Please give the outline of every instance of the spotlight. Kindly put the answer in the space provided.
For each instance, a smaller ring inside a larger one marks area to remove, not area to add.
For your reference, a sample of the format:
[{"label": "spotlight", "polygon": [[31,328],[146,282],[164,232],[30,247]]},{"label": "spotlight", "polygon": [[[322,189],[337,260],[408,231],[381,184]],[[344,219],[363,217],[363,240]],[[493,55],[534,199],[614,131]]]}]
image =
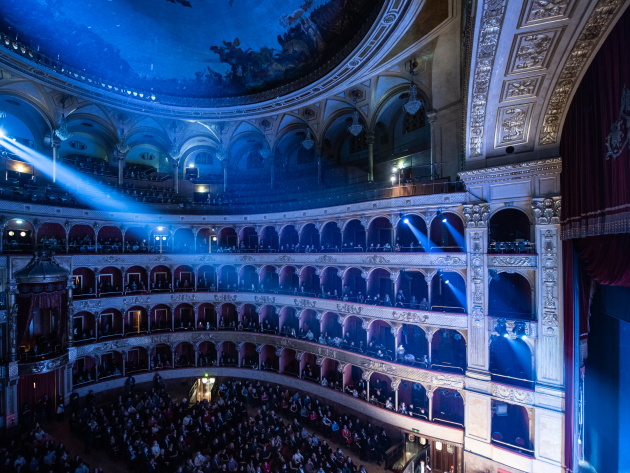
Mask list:
[{"label": "spotlight", "polygon": [[0,129],[0,138],[5,138],[7,137],[6,132],[2,129]]},{"label": "spotlight", "polygon": [[18,219],[14,222],[18,225],[21,225],[23,222],[23,220],[19,219]]},{"label": "spotlight", "polygon": [[15,234],[15,232],[13,231],[9,231],[8,234],[10,236],[14,236]]},{"label": "spotlight", "polygon": [[20,231],[20,236],[23,237],[27,236],[26,235],[26,232],[22,231],[21,233]]},{"label": "spotlight", "polygon": [[162,226],[160,226],[158,227],[157,228],[158,231],[163,231],[164,229],[164,227]]},{"label": "spotlight", "polygon": [[437,219],[441,221],[442,223],[446,223],[447,221],[446,217],[443,214],[441,210],[438,210],[436,214]]},{"label": "spotlight", "polygon": [[518,338],[522,340],[524,340],[527,338],[525,325],[522,323],[516,323],[514,329],[513,328],[514,335]]},{"label": "spotlight", "polygon": [[445,223],[447,222],[447,219],[446,218],[442,218],[442,222]]},{"label": "spotlight", "polygon": [[507,337],[505,338],[509,337],[506,326],[506,322],[505,319],[499,319],[495,328],[496,333],[500,336]]},{"label": "spotlight", "polygon": [[444,282],[447,284],[449,284],[449,280],[448,279]]},{"label": "spotlight", "polygon": [[164,236],[163,235],[162,240],[166,241],[164,240],[167,240],[167,238],[168,237]]},{"label": "spotlight", "polygon": [[402,221],[406,224],[409,224],[409,220],[410,219],[406,218]]}]

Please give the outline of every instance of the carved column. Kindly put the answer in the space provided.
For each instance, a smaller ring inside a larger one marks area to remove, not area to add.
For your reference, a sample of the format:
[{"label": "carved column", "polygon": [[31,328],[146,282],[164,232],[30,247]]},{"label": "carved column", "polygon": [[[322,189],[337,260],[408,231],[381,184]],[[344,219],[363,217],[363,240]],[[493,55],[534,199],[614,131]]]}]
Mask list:
[{"label": "carved column", "polygon": [[467,293],[468,311],[471,315],[468,319],[468,340],[467,349],[468,371],[477,374],[476,378],[489,379],[489,341],[488,322],[486,317],[488,296],[487,291],[488,274],[486,257],[488,236],[487,222],[489,217],[489,206],[482,204],[472,204],[464,207],[466,226],[466,239],[469,255],[467,277]]},{"label": "carved column", "polygon": [[74,312],[73,299],[73,292],[74,282],[72,276],[70,275],[67,282],[67,304],[65,318],[66,316],[66,325],[68,345],[70,347],[74,345],[73,338],[74,333],[73,326],[73,316]]},{"label": "carved column", "polygon": [[394,405],[394,409],[397,413],[398,409],[398,390],[401,382],[401,378],[392,378],[391,384],[391,388],[394,392],[395,396]]},{"label": "carved column", "polygon": [[430,160],[430,164],[431,182],[435,179],[436,175],[434,158],[435,160],[435,150],[437,146],[438,140],[436,126],[434,124],[437,118],[437,114],[435,111],[431,111],[426,114],[428,122],[430,126],[431,137]]},{"label": "carved column", "polygon": [[560,329],[563,323],[561,272],[562,265],[560,233],[560,198],[535,200],[532,204],[536,220],[535,231],[535,239],[539,259],[538,264],[536,293],[538,324],[537,363],[536,373],[538,382],[556,386],[562,386],[564,382],[563,369],[563,349]]},{"label": "carved column", "polygon": [[122,187],[124,179],[124,165],[126,157],[126,152],[123,152],[117,149],[115,153],[115,157],[117,161],[118,167],[118,187]]},{"label": "carved column", "polygon": [[431,329],[427,329],[425,333],[425,336],[427,340],[427,348],[428,352],[427,356],[428,360],[428,364],[427,368],[428,370],[431,365],[432,361],[432,341],[435,330]]},{"label": "carved column", "polygon": [[16,297],[17,293],[17,285],[15,282],[11,282],[8,286],[8,296],[7,307],[11,309],[7,314],[9,345],[9,349],[10,361],[14,362],[17,361],[17,319],[18,309]]},{"label": "carved column", "polygon": [[57,166],[58,150],[60,147],[60,140],[54,132],[51,139],[51,145],[53,157],[52,176],[52,183],[56,182]]},{"label": "carved column", "polygon": [[[225,159],[221,161],[221,163],[223,171],[223,192],[225,193],[227,192],[228,180],[228,163],[227,159]],[[273,172],[272,173],[272,183],[273,181]],[[273,166],[272,165],[272,169],[273,171]]]},{"label": "carved column", "polygon": [[368,181],[373,183],[374,179],[374,148],[375,136],[374,132],[369,132],[365,134],[368,147]]},{"label": "carved column", "polygon": [[179,157],[177,157],[173,156],[172,167],[173,165],[173,188],[176,195],[179,191],[179,173],[178,175],[180,161]]},{"label": "carved column", "polygon": [[433,277],[425,276],[425,280],[427,284],[427,299],[429,306],[429,310],[431,310],[433,304],[432,303],[432,281]]},{"label": "carved column", "polygon": [[433,421],[433,411],[432,413],[433,405],[433,398],[435,390],[435,387],[426,387],[426,393],[428,401],[428,417],[429,421]]}]

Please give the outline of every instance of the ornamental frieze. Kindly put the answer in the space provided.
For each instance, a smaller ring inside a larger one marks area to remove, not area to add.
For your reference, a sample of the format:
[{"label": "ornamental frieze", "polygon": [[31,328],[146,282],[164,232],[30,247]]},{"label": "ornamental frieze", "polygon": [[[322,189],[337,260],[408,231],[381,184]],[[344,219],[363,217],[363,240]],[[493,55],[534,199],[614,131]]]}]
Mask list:
[{"label": "ornamental frieze", "polygon": [[50,372],[68,364],[69,362],[69,354],[66,353],[56,358],[32,363],[18,363],[18,372],[20,376]]},{"label": "ornamental frieze", "polygon": [[[259,304],[275,304],[276,302],[276,297],[272,296],[265,296],[267,295],[261,296],[257,296],[257,294],[254,298],[255,302]],[[234,300],[236,300],[236,296],[234,296]]]},{"label": "ornamental frieze", "polygon": [[234,302],[237,300],[238,296],[234,294],[214,294],[213,299],[217,302]]},{"label": "ornamental frieze", "polygon": [[337,303],[336,305],[337,311],[346,313],[357,314],[361,314],[363,310],[363,306],[357,306],[350,304],[341,304]]},{"label": "ornamental frieze", "polygon": [[122,299],[122,304],[126,305],[147,304],[151,302],[151,296],[136,296],[132,297],[126,297]]},{"label": "ornamental frieze", "polygon": [[395,320],[422,324],[426,323],[429,319],[428,314],[424,313],[419,313],[407,311],[392,311],[392,318]]},{"label": "ornamental frieze", "polygon": [[299,307],[310,308],[314,308],[318,305],[316,300],[307,299],[303,298],[304,299],[296,299],[298,298],[294,299],[294,305]]},{"label": "ornamental frieze", "polygon": [[534,403],[534,392],[498,384],[492,383],[491,386],[491,392],[492,396],[508,401],[531,405]]},{"label": "ornamental frieze", "polygon": [[488,255],[488,267],[528,267],[534,269],[537,265],[537,255]]},{"label": "ornamental frieze", "polygon": [[196,295],[194,294],[173,294],[170,299],[174,302],[191,302],[196,300]]}]

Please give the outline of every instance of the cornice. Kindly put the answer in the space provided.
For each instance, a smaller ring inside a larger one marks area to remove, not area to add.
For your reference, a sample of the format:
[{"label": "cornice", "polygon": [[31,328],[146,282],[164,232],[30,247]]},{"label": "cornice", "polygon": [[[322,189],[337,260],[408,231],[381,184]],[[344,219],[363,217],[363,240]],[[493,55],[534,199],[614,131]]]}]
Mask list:
[{"label": "cornice", "polygon": [[109,308],[121,308],[126,309],[138,305],[178,304],[183,303],[198,304],[207,303],[220,304],[227,303],[234,304],[273,305],[279,307],[291,306],[300,309],[308,309],[315,310],[323,314],[329,312],[345,315],[352,315],[371,319],[405,323],[438,328],[450,328],[462,331],[467,330],[467,314],[462,314],[415,310],[376,306],[297,296],[269,294],[217,292],[213,293],[198,292],[194,293],[157,293],[145,295],[135,295],[77,300],[73,301],[74,312],[86,311],[96,313]]}]

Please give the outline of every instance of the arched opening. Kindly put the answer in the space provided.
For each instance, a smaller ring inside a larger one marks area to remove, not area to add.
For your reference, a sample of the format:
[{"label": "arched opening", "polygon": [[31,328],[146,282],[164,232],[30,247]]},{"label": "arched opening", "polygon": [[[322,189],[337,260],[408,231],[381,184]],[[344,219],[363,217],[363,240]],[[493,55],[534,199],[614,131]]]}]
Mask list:
[{"label": "arched opening", "polygon": [[276,271],[276,266],[267,265],[260,269],[259,283],[260,291],[270,293],[277,293],[279,286],[279,277]]},{"label": "arched opening", "polygon": [[490,270],[490,274],[491,278],[489,288],[489,309],[488,314],[493,317],[531,320],[535,318],[533,312],[533,300],[531,287],[528,280],[520,274],[516,273],[498,273],[494,270]]},{"label": "arched opening", "polygon": [[380,373],[373,373],[370,378],[370,397],[369,402],[382,408],[394,409],[394,396],[391,390],[391,379],[387,376]]},{"label": "arched opening", "polygon": [[188,342],[180,342],[175,348],[175,367],[178,368],[186,367],[195,366],[195,353],[194,348],[192,344]]},{"label": "arched opening", "polygon": [[128,375],[139,372],[148,371],[149,367],[149,355],[145,347],[138,346],[132,348],[127,352],[126,373]]},{"label": "arched opening", "polygon": [[173,367],[173,355],[172,350],[170,346],[166,344],[157,344],[151,351],[151,370],[156,369],[169,369]]},{"label": "arched opening", "polygon": [[101,270],[98,277],[98,295],[103,296],[121,295],[123,286],[122,281],[122,274],[119,268],[109,266],[102,269]]},{"label": "arched opening", "polygon": [[236,330],[238,322],[238,314],[235,305],[230,303],[224,303],[220,305],[218,312],[219,317],[218,326],[218,330]]},{"label": "arched opening", "polygon": [[173,247],[172,249],[174,253],[190,253],[194,252],[195,246],[195,240],[194,235],[192,229],[188,228],[180,228],[175,231],[173,237]]},{"label": "arched opening", "polygon": [[530,423],[528,410],[523,406],[516,405],[493,399],[492,402],[492,444],[515,451],[530,456],[534,455],[533,447],[530,437],[529,427]]},{"label": "arched opening", "polygon": [[197,289],[203,291],[207,290],[214,291],[217,289],[217,275],[215,267],[207,265],[203,265],[198,269],[197,274]]},{"label": "arched opening", "polygon": [[174,329],[180,331],[189,330],[193,330],[195,327],[195,320],[194,309],[191,304],[184,303],[176,306],[174,312]]},{"label": "arched opening", "polygon": [[427,226],[425,220],[420,216],[413,214],[406,214],[401,217],[398,222],[396,228],[396,248],[403,252],[419,252],[428,251],[431,245],[429,244],[427,234]]},{"label": "arched opening", "polygon": [[141,227],[131,227],[125,231],[124,236],[124,252],[127,253],[148,252],[148,229]]},{"label": "arched opening", "polygon": [[394,338],[391,327],[388,323],[381,320],[375,320],[370,323],[368,330],[368,337],[369,341],[367,351],[369,355],[378,358],[385,359],[391,361],[394,359]]},{"label": "arched opening", "polygon": [[158,304],[151,309],[150,314],[150,330],[152,333],[161,332],[172,331],[172,316],[171,312],[170,307],[164,304]]},{"label": "arched opening", "polygon": [[123,249],[123,238],[121,229],[117,227],[109,225],[107,225],[100,228],[97,235],[98,240],[99,252],[106,253],[120,253]]},{"label": "arched opening", "polygon": [[434,391],[432,409],[433,407],[432,417],[433,421],[460,428],[463,428],[464,416],[464,403],[461,394],[455,390],[444,388],[439,388]]},{"label": "arched opening", "polygon": [[230,227],[221,228],[218,234],[218,251],[227,252],[235,252],[238,246],[238,237],[234,228]]},{"label": "arched opening", "polygon": [[86,355],[85,357],[79,358],[74,362],[72,369],[73,387],[77,387],[88,383],[96,381],[97,371],[96,362],[94,358]]},{"label": "arched opening", "polygon": [[396,344],[399,348],[401,344],[404,349],[404,353],[397,352],[397,357],[398,361],[409,365],[418,366],[424,368],[428,368],[428,342],[426,338],[426,334],[422,328],[416,325],[408,324],[403,324],[398,334],[398,338]]},{"label": "arched opening", "polygon": [[240,354],[241,360],[241,367],[254,369],[258,369],[258,355],[255,344],[247,342],[241,346]]},{"label": "arched opening", "polygon": [[302,268],[299,274],[299,294],[305,297],[314,297],[320,294],[321,291],[320,286],[320,282],[319,271],[315,267],[311,266],[306,266]]},{"label": "arched opening", "polygon": [[466,289],[465,282],[462,276],[454,272],[443,272],[439,271],[434,276],[432,280],[431,295],[431,310],[445,312],[466,312],[467,308]]},{"label": "arched opening", "polygon": [[219,277],[218,288],[219,291],[233,291],[237,290],[238,286],[238,276],[236,270],[233,266],[230,265],[220,266],[218,277]]},{"label": "arched opening", "polygon": [[322,317],[321,324],[320,323],[323,340],[320,336],[320,343],[332,345],[332,340],[336,338],[341,339],[342,335],[342,328],[338,314],[333,312],[325,312]]},{"label": "arched opening", "polygon": [[271,226],[266,226],[261,229],[260,236],[259,252],[274,252],[278,251],[279,247],[279,237],[275,227]]},{"label": "arched opening", "polygon": [[321,372],[321,367],[316,364],[316,355],[309,353],[304,353],[301,360],[301,376],[303,379],[315,382],[320,382]]},{"label": "arched opening", "polygon": [[341,272],[335,267],[327,267],[321,272],[320,279],[322,292],[324,293],[322,296],[329,299],[339,300],[342,288]]},{"label": "arched opening", "polygon": [[125,284],[126,284],[125,290],[127,294],[147,293],[148,283],[148,278],[146,269],[142,266],[136,265],[128,268],[125,274],[126,278]]},{"label": "arched opening", "polygon": [[102,353],[100,357],[100,364],[98,370],[98,380],[103,380],[122,376],[122,355],[120,352],[112,351],[110,352]]},{"label": "arched opening", "polygon": [[149,324],[149,317],[145,308],[140,306],[135,306],[128,309],[125,318],[125,335],[135,335],[148,332]]},{"label": "arched opening", "polygon": [[401,270],[396,282],[396,289],[395,306],[407,308],[414,310],[429,310],[428,295],[428,284],[426,280],[425,274],[417,271],[409,271]]},{"label": "arched opening", "polygon": [[194,271],[192,267],[187,265],[183,265],[177,267],[174,272],[175,285],[174,290],[180,292],[193,291],[195,287]]},{"label": "arched opening", "polygon": [[432,219],[430,230],[430,237],[431,251],[461,252],[465,251],[464,228],[462,219],[454,213],[438,211],[437,215]]},{"label": "arched opening", "polygon": [[79,267],[74,269],[72,274],[73,282],[73,297],[94,297],[96,294],[96,279],[93,270],[85,267]]},{"label": "arched opening", "polygon": [[393,283],[391,279],[391,274],[388,270],[381,268],[375,268],[368,274],[367,291],[369,298],[366,299],[366,303],[372,303],[378,305],[389,306],[389,307],[393,306]]},{"label": "arched opening", "polygon": [[432,340],[431,363],[431,368],[437,370],[456,373],[463,373],[466,367],[466,342],[463,336],[457,331],[450,329],[439,329],[433,336]]},{"label": "arched opening", "polygon": [[359,268],[351,267],[344,272],[343,279],[342,298],[344,301],[364,303],[365,299],[365,296],[367,292],[367,286],[363,271]]},{"label": "arched opening", "polygon": [[280,252],[297,252],[299,249],[299,236],[295,226],[291,225],[286,225],[281,229],[279,242],[280,244]]},{"label": "arched opening", "polygon": [[305,340],[309,341],[314,342],[318,340],[320,335],[320,324],[317,318],[317,312],[311,309],[304,309],[300,314],[300,328],[299,337]]},{"label": "arched opening", "polygon": [[389,219],[384,217],[377,217],[371,221],[368,227],[367,238],[367,251],[372,252],[387,251],[391,251],[394,243],[393,227]]},{"label": "arched opening", "polygon": [[339,361],[329,358],[324,358],[321,365],[321,380],[326,379],[326,385],[330,388],[334,389],[338,391],[343,391],[343,379],[342,375],[339,371]]},{"label": "arched opening", "polygon": [[284,348],[281,353],[280,360],[280,372],[283,374],[297,377],[299,376],[300,366],[298,361],[296,358],[296,353],[294,349]]},{"label": "arched opening", "polygon": [[159,265],[151,269],[150,276],[151,292],[166,292],[172,290],[172,281],[171,272],[170,268],[164,265]]},{"label": "arched opening", "polygon": [[273,334],[277,334],[279,330],[279,319],[278,315],[274,306],[269,305],[265,305],[260,308],[260,313],[261,331],[265,333]]},{"label": "arched opening", "polygon": [[310,223],[303,226],[300,231],[299,237],[299,241],[300,249],[306,253],[315,252],[319,252],[320,240],[320,236],[319,232],[313,223]]},{"label": "arched opening", "polygon": [[490,342],[490,362],[489,369],[493,380],[501,383],[513,385],[530,389],[533,389],[532,376],[532,354],[529,345],[523,340],[519,338],[512,339],[508,336],[498,335],[493,335]]},{"label": "arched opening", "polygon": [[251,332],[257,332],[259,329],[259,315],[256,311],[256,307],[251,304],[244,304],[241,308],[240,314],[243,330]]},{"label": "arched opening", "polygon": [[279,370],[279,359],[276,353],[276,348],[271,345],[264,345],[260,352],[260,366],[262,370],[266,370],[278,372]]},{"label": "arched opening", "polygon": [[258,248],[258,234],[254,227],[244,227],[239,233],[239,252],[256,252]]},{"label": "arched opening", "polygon": [[284,266],[281,270],[279,277],[279,294],[293,294],[297,292],[299,284],[299,278],[297,268],[293,266]]},{"label": "arched opening", "polygon": [[123,318],[121,312],[116,309],[110,308],[102,311],[98,317],[98,324],[97,333],[99,341],[115,337],[119,337],[123,335]]},{"label": "arched opening", "polygon": [[280,331],[282,335],[293,338],[297,338],[297,334],[299,333],[299,321],[296,315],[296,310],[292,307],[283,307],[280,312],[280,316],[279,320],[280,326]]},{"label": "arched opening", "polygon": [[95,238],[95,233],[93,227],[86,225],[73,225],[68,234],[69,248],[69,252],[74,253],[96,253]]},{"label": "arched opening", "polygon": [[96,319],[94,314],[86,311],[81,311],[73,314],[73,339],[75,343],[91,341],[96,341]]},{"label": "arched opening", "polygon": [[500,210],[492,215],[488,224],[488,253],[530,253],[534,252],[534,246],[531,242],[531,225],[528,217],[522,210],[511,208]]},{"label": "arched opening", "polygon": [[198,330],[216,330],[217,326],[217,317],[215,307],[212,303],[202,303],[198,308],[197,318],[198,318],[197,326]]},{"label": "arched opening", "polygon": [[360,353],[366,352],[367,348],[367,333],[363,326],[363,320],[356,316],[347,316],[344,322],[342,347],[346,349]]},{"label": "arched opening", "polygon": [[238,367],[238,352],[235,343],[229,341],[225,341],[220,344],[219,357],[219,366],[230,367]]},{"label": "arched opening", "polygon": [[367,392],[366,388],[367,386],[363,378],[363,370],[356,366],[350,364],[345,367],[343,375],[343,384],[344,384],[346,393],[350,394],[363,400],[367,400]]},{"label": "arched opening", "polygon": [[199,344],[197,366],[215,366],[217,361],[217,352],[215,344],[209,341],[205,341]]},{"label": "arched opening", "polygon": [[212,253],[217,251],[218,247],[218,238],[214,228],[201,228],[197,233],[195,238],[196,246],[196,252],[201,253]]},{"label": "arched opening", "polygon": [[[53,222],[43,222],[37,232],[37,242],[39,248],[47,248],[57,252],[66,252],[66,232],[64,228],[61,224]],[[113,228],[111,227],[102,227],[105,228]]]},{"label": "arched opening", "polygon": [[323,225],[321,232],[321,247],[324,252],[338,252],[342,246],[342,240],[341,231],[338,226],[336,222],[328,222]]},{"label": "arched opening", "polygon": [[365,228],[361,222],[357,219],[353,219],[346,223],[343,229],[342,235],[343,239],[343,243],[342,252],[361,252],[365,250],[366,246],[366,233]]}]

